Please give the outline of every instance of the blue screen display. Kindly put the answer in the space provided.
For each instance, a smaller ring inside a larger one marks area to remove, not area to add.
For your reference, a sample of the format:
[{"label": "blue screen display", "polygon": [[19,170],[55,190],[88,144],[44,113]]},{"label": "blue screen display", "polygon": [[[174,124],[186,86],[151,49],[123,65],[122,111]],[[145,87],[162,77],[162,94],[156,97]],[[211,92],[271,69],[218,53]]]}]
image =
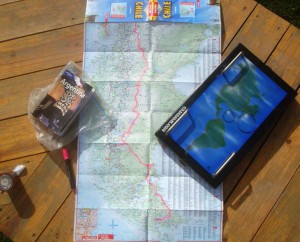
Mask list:
[{"label": "blue screen display", "polygon": [[256,66],[241,54],[223,71],[197,99],[188,109],[187,113],[169,133],[170,137],[178,144],[203,167],[212,175],[216,173],[222,166],[227,159],[229,158],[243,146],[255,131],[284,98],[288,94]]}]

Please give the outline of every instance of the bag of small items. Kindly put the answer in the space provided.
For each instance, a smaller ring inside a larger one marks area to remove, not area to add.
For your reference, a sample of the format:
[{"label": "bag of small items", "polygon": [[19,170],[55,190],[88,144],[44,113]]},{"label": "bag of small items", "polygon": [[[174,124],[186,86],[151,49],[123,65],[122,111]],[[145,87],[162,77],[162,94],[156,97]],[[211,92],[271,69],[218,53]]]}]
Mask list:
[{"label": "bag of small items", "polygon": [[[78,134],[81,130],[107,125],[110,120],[106,112],[103,112],[103,109],[93,110],[88,113],[89,118],[85,115],[79,119],[78,116],[93,97],[95,89],[92,86],[92,79],[81,68],[71,61],[63,69],[55,79],[52,84],[45,88],[33,90],[29,99],[28,110],[29,118],[33,125],[36,131],[36,137],[42,144],[50,150],[57,149],[71,142]],[[97,115],[98,122],[88,122],[92,119],[91,115]]]}]

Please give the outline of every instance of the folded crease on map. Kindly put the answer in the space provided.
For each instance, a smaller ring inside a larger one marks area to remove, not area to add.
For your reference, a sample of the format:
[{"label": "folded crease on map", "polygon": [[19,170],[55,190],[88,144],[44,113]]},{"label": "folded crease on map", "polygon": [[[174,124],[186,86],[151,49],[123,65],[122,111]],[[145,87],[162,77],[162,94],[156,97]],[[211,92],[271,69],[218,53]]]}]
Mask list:
[{"label": "folded crease on map", "polygon": [[[176,155],[156,139],[154,133],[175,110],[206,78],[220,64],[220,43],[221,29],[219,5],[210,5],[210,1],[133,1],[119,1],[123,3],[97,0],[88,0],[87,5],[85,31],[84,68],[94,81],[95,92],[100,94],[107,105],[107,110],[112,110],[116,119],[111,128],[97,132],[82,133],[79,138],[77,181],[78,190],[76,198],[74,241],[94,240],[137,241],[222,241],[223,194],[221,186],[215,189],[210,186],[198,175],[180,162]],[[172,5],[172,14],[182,12],[181,16],[167,22],[158,18],[163,18],[164,8],[168,3]],[[161,8],[155,22],[145,15],[145,8],[153,5]],[[193,11],[202,12],[202,21],[193,21]],[[135,13],[143,15],[143,20],[133,18]],[[131,15],[133,16],[132,20],[125,19]],[[138,12],[142,3],[142,13]],[[104,9],[109,9],[107,15]]]}]

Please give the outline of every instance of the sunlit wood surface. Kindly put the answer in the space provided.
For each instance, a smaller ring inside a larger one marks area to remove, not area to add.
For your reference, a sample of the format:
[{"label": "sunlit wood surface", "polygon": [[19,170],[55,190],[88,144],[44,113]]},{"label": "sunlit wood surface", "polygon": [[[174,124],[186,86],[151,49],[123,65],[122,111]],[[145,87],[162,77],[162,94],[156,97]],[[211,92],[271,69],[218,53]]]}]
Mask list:
[{"label": "sunlit wood surface", "polygon": [[[65,166],[59,151],[49,152],[38,143],[33,129],[27,115],[28,96],[34,88],[47,86],[68,61],[72,60],[82,65],[85,0],[63,0],[57,1],[35,0],[0,0],[0,145],[0,171],[8,170],[19,164],[25,164],[27,169],[21,177],[20,182],[11,192],[0,195],[0,231],[14,241],[72,241],[74,216],[74,195],[71,191],[66,174]],[[223,241],[300,241],[300,127],[300,96],[299,94],[269,134],[261,138],[224,183],[224,210]],[[222,0],[222,53],[224,58],[240,41],[246,46],[296,90],[299,88],[300,74],[300,30],[254,1],[250,0]],[[76,141],[70,146],[74,169],[76,169]]]}]

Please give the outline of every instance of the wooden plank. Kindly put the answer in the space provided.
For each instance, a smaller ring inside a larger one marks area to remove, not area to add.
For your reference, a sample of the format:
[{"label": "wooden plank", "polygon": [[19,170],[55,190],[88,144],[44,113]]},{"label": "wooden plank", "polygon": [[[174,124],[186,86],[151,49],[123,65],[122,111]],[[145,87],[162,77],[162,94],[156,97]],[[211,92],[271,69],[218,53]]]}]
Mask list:
[{"label": "wooden plank", "polygon": [[[37,241],[55,241],[61,241],[63,242],[68,241],[72,241],[73,235],[74,220],[75,198],[75,194],[72,192],[64,202],[59,210],[51,220],[40,236]],[[77,140],[75,140],[70,144],[65,147],[68,148],[71,162],[73,167],[73,171],[77,171]]]},{"label": "wooden plank", "polygon": [[83,25],[79,25],[57,30],[35,35],[0,43],[0,79],[3,79],[34,72],[64,65],[71,60],[76,61],[74,62],[82,61],[83,45]]},{"label": "wooden plank", "polygon": [[[270,67],[290,85],[295,89],[299,86],[300,74],[300,50],[299,46],[300,40],[300,31],[295,26],[291,26],[285,34],[281,41],[268,60],[266,64]],[[224,183],[224,199],[226,200],[231,192],[233,187],[237,182],[240,178],[243,172],[249,164],[255,155],[255,151],[260,147],[262,142],[264,139],[263,137],[256,145],[253,149],[253,151],[246,156],[241,162],[235,170],[226,179]]]},{"label": "wooden plank", "polygon": [[242,43],[263,61],[266,61],[269,56],[284,34],[289,26],[288,22],[278,16],[274,14],[269,10],[258,4],[255,8],[246,22],[225,51],[223,57],[227,56],[238,43]]},{"label": "wooden plank", "polygon": [[45,230],[38,239],[37,241],[59,241],[63,242],[72,241],[74,228],[74,215],[75,201],[75,197],[74,193],[71,193],[60,209]]},{"label": "wooden plank", "polygon": [[44,71],[33,73],[27,75],[23,75],[18,77],[2,80],[0,83],[0,120],[12,117],[26,114],[28,111],[28,99],[32,91],[37,88],[44,88],[51,84],[60,71],[64,67],[59,67]]},{"label": "wooden plank", "polygon": [[0,0],[0,5],[3,5],[11,3],[23,1],[24,0]]},{"label": "wooden plank", "polygon": [[268,129],[265,134],[260,137],[260,138],[251,149],[247,153],[243,159],[241,159],[239,163],[235,168],[225,179],[223,183],[223,196],[224,202],[226,202],[233,190],[235,185],[238,183],[246,169],[253,160],[258,153],[263,144],[268,136],[272,130],[273,127],[269,127],[269,131]]},{"label": "wooden plank", "polygon": [[264,223],[256,235],[253,241],[287,241],[291,242],[295,241],[300,241],[300,222],[299,224],[300,218],[300,192],[300,170],[298,169],[295,175],[274,207]]},{"label": "wooden plank", "polygon": [[276,202],[278,198],[288,183],[300,164],[300,154],[297,149],[300,145],[300,96],[298,95],[296,100],[289,106],[270,136],[238,185],[225,204],[224,218],[224,237],[229,241],[250,241],[253,237]]},{"label": "wooden plank", "polygon": [[[44,88],[51,84],[55,78],[59,73],[62,70],[63,66],[55,68],[20,76],[13,78],[5,79],[0,82],[0,120],[16,116],[25,115],[28,111],[28,99],[32,91],[37,88]],[[78,64],[81,66],[81,63]]]},{"label": "wooden plank", "polygon": [[300,30],[292,25],[288,30],[268,61],[267,64],[272,69],[285,80],[295,89],[300,85]]},{"label": "wooden plank", "polygon": [[[296,198],[299,194],[299,169],[296,175],[288,186],[284,193],[262,226],[254,240],[255,241],[300,241],[299,233],[294,233],[294,231],[299,231],[299,214],[294,212],[299,210],[299,203]],[[269,59],[267,63],[272,69],[276,70],[277,74],[281,76],[285,80],[293,87],[296,89],[299,85],[300,69],[300,51],[299,47],[300,39],[300,31],[295,26],[291,26]],[[286,141],[290,143],[290,140]],[[296,113],[295,117],[297,117]]]},{"label": "wooden plank", "polygon": [[26,1],[18,2],[14,4],[10,4],[0,7],[0,16],[1,30],[0,41],[2,41],[25,36],[64,27],[83,23],[85,10],[86,1],[80,0],[75,0],[71,1],[67,0],[54,1],[40,0],[28,0]]},{"label": "wooden plank", "polygon": [[36,154],[43,153],[46,151],[37,140],[35,136],[35,132],[33,127],[29,121],[28,116],[23,116],[12,119],[0,121],[0,128],[1,132],[0,137],[1,141],[0,156],[0,161],[3,161],[31,155]]},{"label": "wooden plank", "polygon": [[[276,46],[279,40],[285,32],[289,25],[288,23],[260,5],[257,5],[246,22],[230,44],[223,55],[223,57],[227,56],[232,49],[239,43],[242,43],[261,59],[261,60],[265,62],[272,52]],[[239,179],[241,178],[245,170],[256,155],[256,150],[260,148],[263,141],[265,140],[263,136],[256,144],[256,146],[252,150],[241,162],[224,182],[224,197],[225,201],[234,188]],[[262,39],[269,39],[263,43],[261,40],[263,36],[256,34],[260,32],[265,33],[265,37]]]},{"label": "wooden plank", "polygon": [[248,1],[242,0],[238,0],[234,1],[234,5],[232,1],[233,0],[222,0],[221,2],[222,20],[223,20],[222,25],[222,52],[227,48],[229,44],[242,26],[253,10],[257,4],[255,1],[249,0]]},{"label": "wooden plank", "polygon": [[[17,159],[0,163],[0,172],[9,171],[10,171],[16,167],[16,166],[21,164],[25,165],[26,169],[21,173],[19,182],[23,185],[25,185],[36,170],[39,165],[40,165],[41,161],[45,158],[46,154],[46,153],[41,154],[32,156],[29,156],[25,158]],[[14,188],[8,192],[7,192],[0,194],[0,206],[12,203],[18,194],[18,190],[16,185],[16,188]]]},{"label": "wooden plank", "polygon": [[0,212],[0,229],[3,233],[14,241],[35,241],[44,229],[71,192],[69,182],[66,174],[65,163],[62,158],[59,150],[51,152],[43,161],[33,176],[20,192],[20,194],[14,202],[13,204],[4,207]]}]

